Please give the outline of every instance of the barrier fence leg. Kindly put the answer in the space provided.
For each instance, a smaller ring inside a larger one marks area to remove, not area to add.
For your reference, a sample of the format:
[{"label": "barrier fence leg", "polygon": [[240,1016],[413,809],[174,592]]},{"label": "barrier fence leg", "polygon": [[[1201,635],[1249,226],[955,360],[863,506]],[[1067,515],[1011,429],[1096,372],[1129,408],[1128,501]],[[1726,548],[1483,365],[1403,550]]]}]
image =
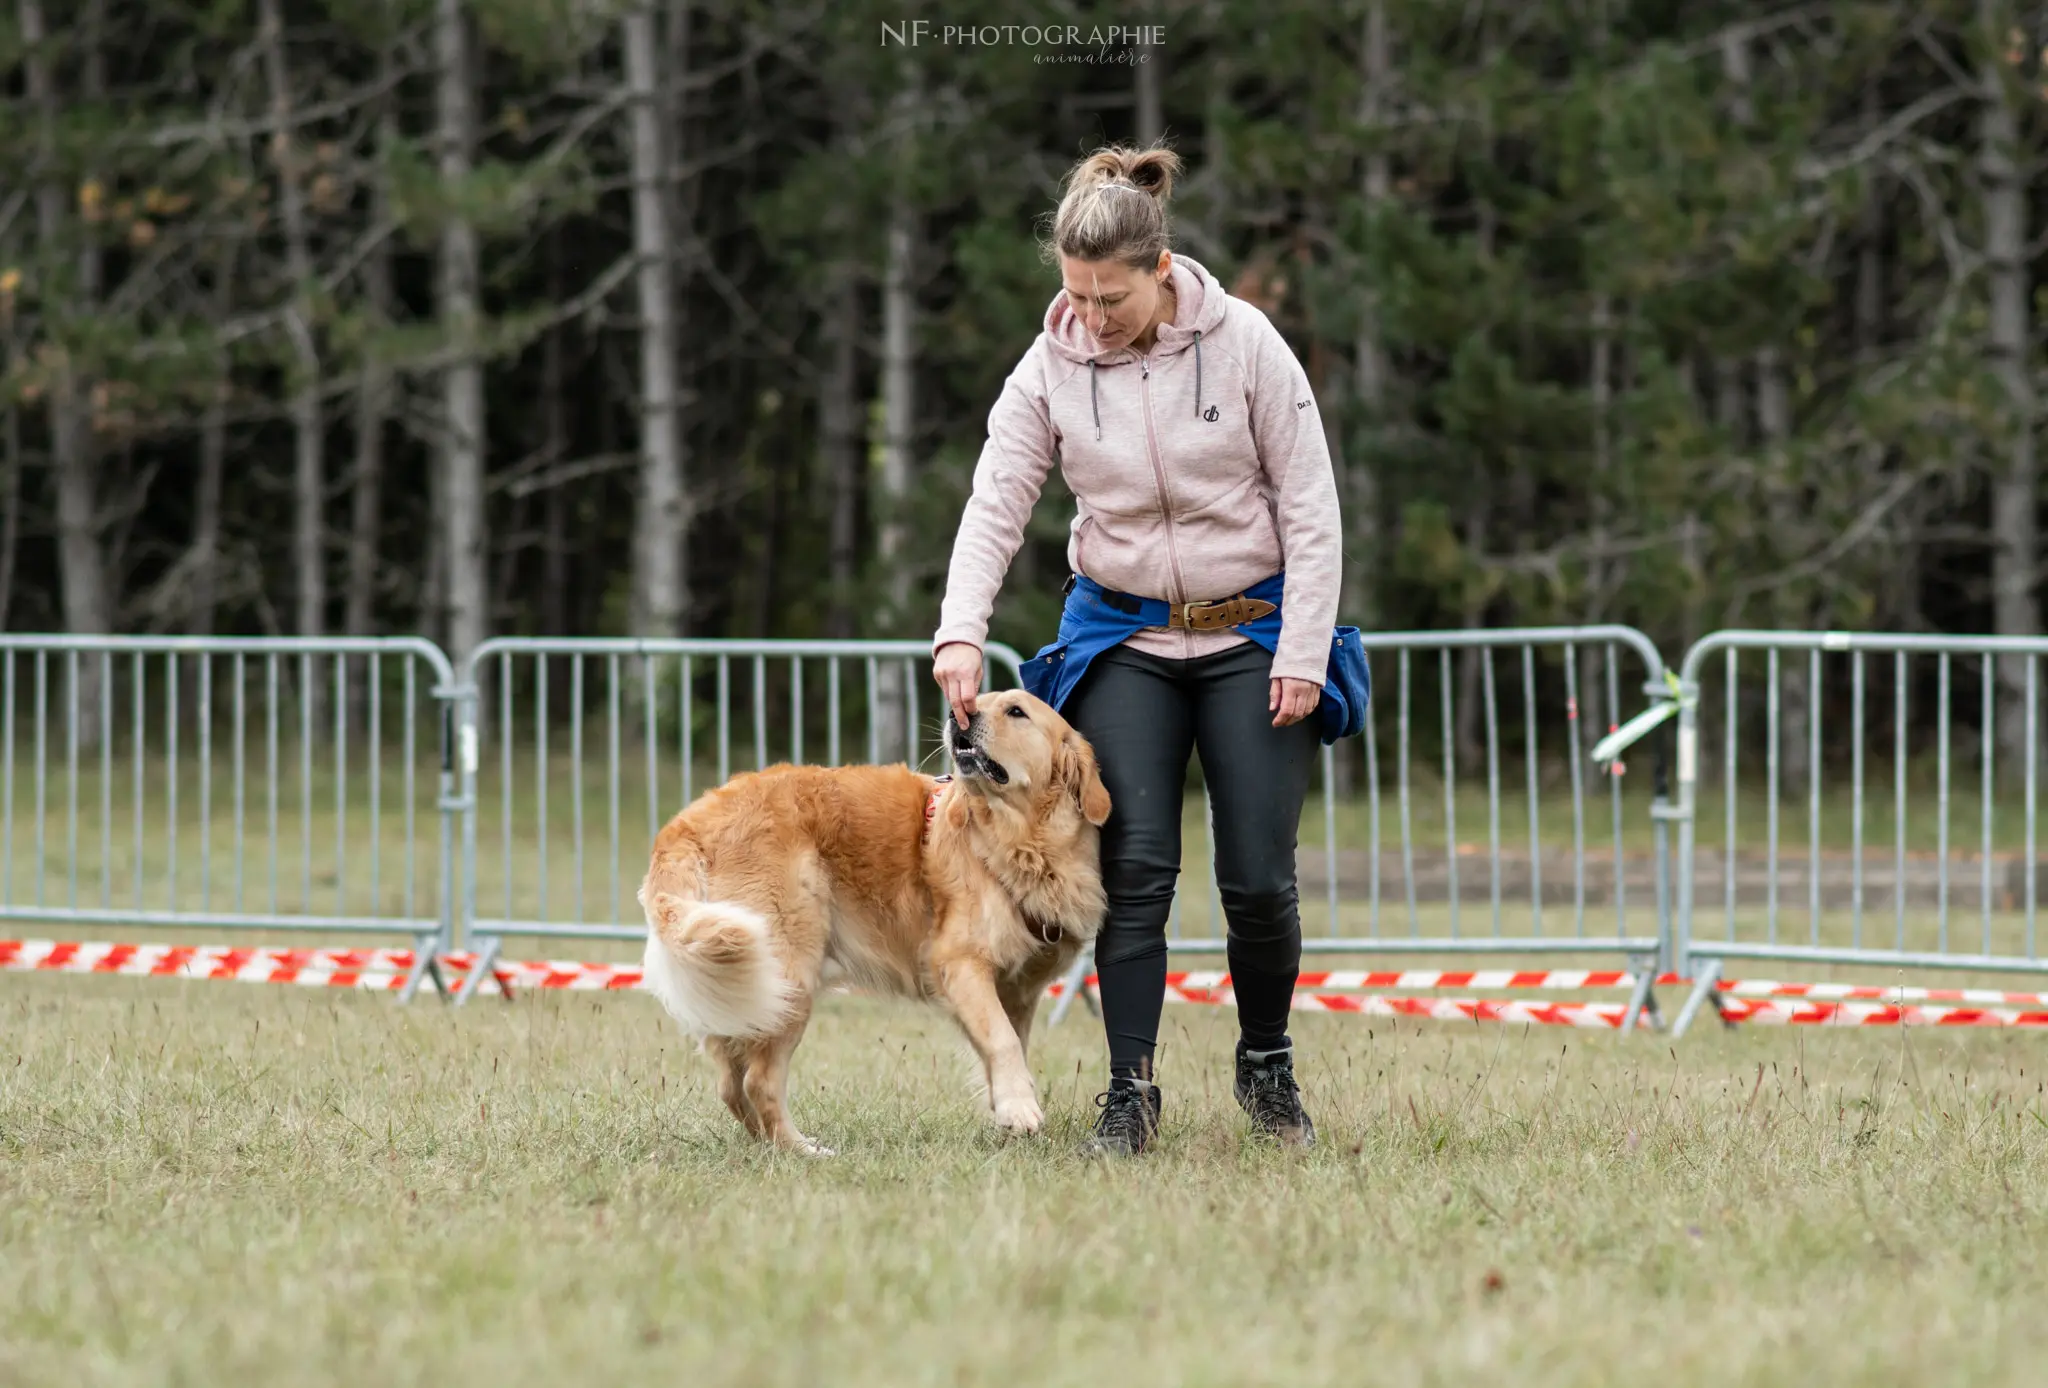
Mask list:
[{"label": "barrier fence leg", "polygon": [[1723,963],[1718,959],[1710,962],[1699,973],[1693,988],[1672,1027],[1673,1038],[1682,1038],[1695,1019],[1701,1007],[1711,1001],[1715,1001],[1717,1014],[1719,1010],[1714,994],[1722,973]]},{"label": "barrier fence leg", "polygon": [[438,994],[445,1000],[451,996],[449,985],[440,963],[440,955],[445,951],[446,941],[439,932],[416,936],[414,942],[414,962],[398,994],[400,1004],[411,1002],[424,982],[431,980]]},{"label": "barrier fence leg", "polygon": [[1623,1018],[1622,1029],[1624,1035],[1633,1034],[1645,1009],[1649,1011],[1654,1025],[1662,1025],[1653,989],[1657,973],[1655,960],[1639,958],[1631,962],[1637,977]]},{"label": "barrier fence leg", "polygon": [[[496,936],[486,936],[473,941],[473,959],[468,973],[457,992],[454,1001],[456,1006],[464,1006],[478,993],[486,980],[491,977],[502,948],[502,940]],[[501,986],[501,994],[507,1002],[512,1000],[511,988]]]},{"label": "barrier fence leg", "polygon": [[1062,991],[1047,1021],[1048,1029],[1056,1026],[1063,1020],[1077,993],[1082,995],[1091,1013],[1096,1011],[1094,1000],[1086,995],[1085,980],[1093,964],[1093,945],[1078,956],[1062,980]]}]

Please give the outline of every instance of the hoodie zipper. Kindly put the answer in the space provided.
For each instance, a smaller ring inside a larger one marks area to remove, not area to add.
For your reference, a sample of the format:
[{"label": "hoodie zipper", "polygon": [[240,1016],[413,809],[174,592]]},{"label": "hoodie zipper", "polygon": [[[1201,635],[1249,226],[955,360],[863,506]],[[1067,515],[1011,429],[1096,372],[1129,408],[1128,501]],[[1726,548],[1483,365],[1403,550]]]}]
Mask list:
[{"label": "hoodie zipper", "polygon": [[1172,497],[1158,446],[1149,394],[1149,357],[1141,357],[1141,406],[1144,416],[1149,459],[1153,467],[1165,531],[1172,582],[1175,590],[1174,600],[1176,604],[1185,604],[1188,600],[1174,535]]}]

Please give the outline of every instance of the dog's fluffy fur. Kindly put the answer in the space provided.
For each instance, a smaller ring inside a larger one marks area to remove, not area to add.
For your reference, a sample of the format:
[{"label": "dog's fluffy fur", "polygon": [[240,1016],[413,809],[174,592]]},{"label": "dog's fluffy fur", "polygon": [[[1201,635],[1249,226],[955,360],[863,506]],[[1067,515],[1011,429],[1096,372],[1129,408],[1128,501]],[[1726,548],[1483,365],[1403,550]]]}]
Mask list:
[{"label": "dog's fluffy fur", "polygon": [[[639,897],[650,928],[644,961],[647,986],[718,1064],[720,1098],[753,1136],[788,1148],[822,1154],[792,1123],[786,1104],[787,1069],[820,989],[836,982],[940,1003],[956,1018],[982,1061],[993,1119],[1007,1130],[1036,1131],[1043,1118],[1024,1055],[1039,997],[1097,932],[1106,908],[1099,867],[1098,830],[1111,811],[1092,748],[1053,709],[1029,695],[1015,691],[983,696],[967,729],[949,720],[956,777],[947,786],[902,766],[810,767],[784,765],[736,777],[692,803],[660,831]],[[927,804],[936,788],[940,794],[928,825]]]}]

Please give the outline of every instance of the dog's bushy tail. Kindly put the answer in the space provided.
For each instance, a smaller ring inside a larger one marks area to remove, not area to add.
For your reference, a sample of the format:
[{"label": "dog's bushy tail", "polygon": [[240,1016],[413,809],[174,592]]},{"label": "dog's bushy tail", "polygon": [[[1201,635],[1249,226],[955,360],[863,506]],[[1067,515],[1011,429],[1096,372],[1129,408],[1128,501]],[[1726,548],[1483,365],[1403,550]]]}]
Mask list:
[{"label": "dog's bushy tail", "polygon": [[774,1035],[787,1024],[795,993],[770,947],[768,922],[756,912],[736,903],[694,900],[663,890],[648,890],[642,900],[650,931],[643,962],[645,983],[687,1034],[739,1038]]}]

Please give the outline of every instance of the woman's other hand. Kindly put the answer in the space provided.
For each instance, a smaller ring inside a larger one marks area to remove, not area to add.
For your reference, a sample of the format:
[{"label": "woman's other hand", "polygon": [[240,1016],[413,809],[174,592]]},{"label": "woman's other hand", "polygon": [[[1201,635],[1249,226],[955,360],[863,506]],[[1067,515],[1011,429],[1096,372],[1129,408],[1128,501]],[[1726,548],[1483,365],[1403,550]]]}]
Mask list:
[{"label": "woman's other hand", "polygon": [[1285,677],[1272,679],[1270,683],[1269,710],[1275,713],[1273,727],[1283,727],[1296,723],[1307,717],[1320,703],[1321,686],[1309,681]]},{"label": "woman's other hand", "polygon": [[980,649],[963,641],[943,645],[936,654],[933,667],[933,677],[948,703],[959,726],[965,728],[976,709],[977,696],[982,682],[983,663]]}]

